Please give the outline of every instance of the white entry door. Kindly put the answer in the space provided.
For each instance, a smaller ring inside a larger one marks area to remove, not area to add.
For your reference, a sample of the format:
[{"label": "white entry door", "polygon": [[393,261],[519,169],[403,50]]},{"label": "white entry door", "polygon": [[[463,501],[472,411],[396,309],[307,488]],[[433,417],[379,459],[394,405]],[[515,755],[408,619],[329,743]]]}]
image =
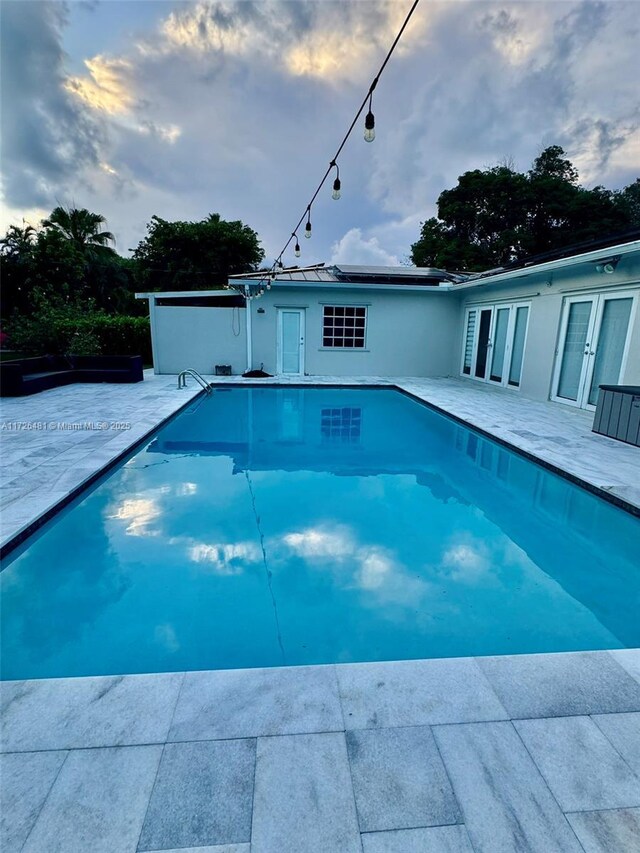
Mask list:
[{"label": "white entry door", "polygon": [[277,370],[279,374],[304,375],[305,309],[281,308],[278,312]]},{"label": "white entry door", "polygon": [[597,401],[600,384],[615,384],[620,381],[627,351],[631,317],[635,298],[632,294],[622,292],[571,297],[566,300],[563,313],[560,338],[552,392],[552,399],[582,408],[594,409]]}]

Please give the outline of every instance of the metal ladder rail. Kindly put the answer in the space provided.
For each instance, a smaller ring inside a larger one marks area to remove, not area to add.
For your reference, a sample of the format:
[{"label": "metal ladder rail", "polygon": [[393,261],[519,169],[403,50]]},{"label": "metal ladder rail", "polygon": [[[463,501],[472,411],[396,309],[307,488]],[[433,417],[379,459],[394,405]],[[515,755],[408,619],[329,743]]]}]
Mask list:
[{"label": "metal ladder rail", "polygon": [[207,394],[211,394],[211,386],[198,372],[193,369],[185,369],[179,373],[177,389],[186,388],[186,378],[188,375],[193,377],[201,386],[205,390]]}]

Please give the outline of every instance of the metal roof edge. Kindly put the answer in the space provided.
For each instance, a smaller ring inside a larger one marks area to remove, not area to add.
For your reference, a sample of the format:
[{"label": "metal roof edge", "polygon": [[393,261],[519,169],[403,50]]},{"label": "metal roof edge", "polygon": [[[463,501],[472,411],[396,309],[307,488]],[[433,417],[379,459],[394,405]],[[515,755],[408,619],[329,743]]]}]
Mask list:
[{"label": "metal roof edge", "polygon": [[474,278],[462,283],[453,285],[451,289],[457,291],[464,290],[488,284],[494,284],[526,278],[536,274],[543,273],[570,266],[577,266],[584,263],[593,263],[599,260],[615,255],[627,255],[640,250],[640,239],[630,242],[601,248],[571,256],[537,264],[494,273],[480,273]]},{"label": "metal roof edge", "polygon": [[142,292],[134,294],[135,298],[140,299],[149,299],[153,297],[162,298],[169,298],[192,297],[195,295],[205,297],[229,297],[238,295],[236,291],[225,289],[217,289],[215,290],[197,290],[175,291],[164,291]]},{"label": "metal roof edge", "polygon": [[[272,290],[289,288],[308,289],[353,290],[384,290],[396,292],[415,292],[419,293],[447,291],[458,288],[449,282],[442,282],[435,285],[415,285],[364,283],[357,283],[338,281],[310,281],[299,279],[280,280],[276,279],[270,282]],[[259,283],[261,279],[246,279],[235,281],[239,284],[241,280],[250,283]]]}]

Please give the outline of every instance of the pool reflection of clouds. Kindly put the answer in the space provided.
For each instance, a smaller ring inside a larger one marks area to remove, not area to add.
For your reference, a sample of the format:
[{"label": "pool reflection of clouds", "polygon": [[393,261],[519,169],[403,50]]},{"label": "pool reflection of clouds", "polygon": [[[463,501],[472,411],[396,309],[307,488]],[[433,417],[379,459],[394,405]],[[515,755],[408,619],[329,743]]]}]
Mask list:
[{"label": "pool reflection of clouds", "polygon": [[205,567],[207,571],[211,571],[219,575],[236,575],[243,574],[245,563],[257,563],[261,561],[262,557],[259,547],[255,543],[247,542],[221,543],[214,544],[200,543],[189,546],[187,550],[189,560]]},{"label": "pool reflection of clouds", "polygon": [[107,511],[107,518],[130,522],[125,529],[125,533],[132,536],[159,536],[161,532],[158,528],[152,530],[149,525],[162,515],[162,510],[154,498],[126,498],[116,507],[111,506]]}]

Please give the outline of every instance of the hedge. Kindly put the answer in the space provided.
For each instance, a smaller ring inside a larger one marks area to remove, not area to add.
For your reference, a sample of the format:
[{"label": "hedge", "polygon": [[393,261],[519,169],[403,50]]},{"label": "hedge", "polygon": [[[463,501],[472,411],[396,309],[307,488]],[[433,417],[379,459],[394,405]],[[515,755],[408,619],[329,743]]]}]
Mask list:
[{"label": "hedge", "polygon": [[7,328],[11,347],[29,354],[40,355],[50,354],[55,355],[67,354],[86,355],[141,355],[145,364],[152,364],[150,329],[149,318],[121,315],[110,315],[99,312],[82,314],[60,311],[54,309],[31,316],[14,316]]}]

